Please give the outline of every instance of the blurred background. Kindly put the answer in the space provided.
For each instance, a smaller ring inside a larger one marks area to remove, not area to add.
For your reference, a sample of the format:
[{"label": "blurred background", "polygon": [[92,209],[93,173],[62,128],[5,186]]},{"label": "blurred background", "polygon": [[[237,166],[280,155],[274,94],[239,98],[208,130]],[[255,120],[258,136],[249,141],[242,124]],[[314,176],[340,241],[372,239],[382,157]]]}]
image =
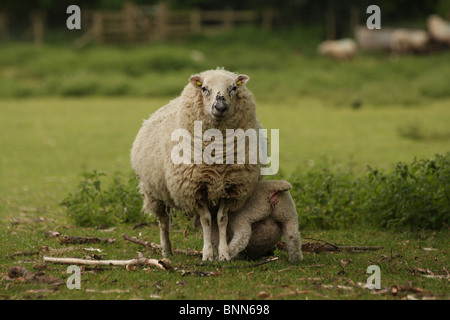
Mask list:
[{"label": "blurred background", "polygon": [[[0,5],[0,68],[0,97],[115,95],[124,96],[176,95],[185,84],[187,75],[202,70],[222,66],[234,71],[246,72],[261,80],[253,83],[252,89],[258,97],[275,100],[308,96],[319,97],[333,104],[359,105],[366,100],[374,104],[397,103],[415,103],[425,98],[448,95],[448,76],[434,74],[436,83],[426,83],[419,79],[418,91],[405,92],[397,89],[398,81],[408,81],[415,68],[405,71],[406,77],[391,68],[380,69],[369,62],[375,59],[396,59],[403,55],[407,61],[411,55],[429,55],[448,50],[448,24],[442,19],[444,37],[438,40],[430,31],[428,20],[433,13],[441,19],[450,18],[450,2],[445,0],[415,1],[398,0],[386,1],[281,0],[243,1],[169,0],[165,1],[137,0],[133,2],[122,0],[24,0],[20,1],[3,1]],[[367,30],[367,6],[375,4],[381,8],[381,30]],[[66,13],[67,6],[77,4],[81,10],[81,30],[70,30],[65,26],[70,14]],[[350,37],[350,52],[336,53],[327,45],[319,47],[324,40],[336,40]],[[344,68],[326,60],[315,61],[320,53],[338,60],[355,60],[354,64],[347,64]],[[390,96],[380,95],[370,87],[384,81]],[[432,62],[442,67],[449,57],[445,55]],[[325,88],[329,94],[320,95]]]}]

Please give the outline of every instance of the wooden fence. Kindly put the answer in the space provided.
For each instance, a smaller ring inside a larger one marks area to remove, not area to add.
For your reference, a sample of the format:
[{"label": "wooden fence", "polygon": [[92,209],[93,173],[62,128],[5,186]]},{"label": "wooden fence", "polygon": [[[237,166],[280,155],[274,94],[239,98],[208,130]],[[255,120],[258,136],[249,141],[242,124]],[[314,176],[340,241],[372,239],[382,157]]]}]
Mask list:
[{"label": "wooden fence", "polygon": [[266,10],[261,16],[255,11],[248,10],[242,11],[227,10],[221,11],[205,11],[201,10],[181,11],[172,11],[164,4],[140,6],[127,2],[122,11],[91,11],[82,13],[83,19],[82,24],[85,34],[76,42],[76,46],[82,46],[91,41],[96,41],[102,43],[135,43],[184,36],[195,33],[212,33],[230,29],[238,25],[249,24],[255,25],[259,20],[264,27],[268,28],[272,26],[274,15],[272,10]]}]

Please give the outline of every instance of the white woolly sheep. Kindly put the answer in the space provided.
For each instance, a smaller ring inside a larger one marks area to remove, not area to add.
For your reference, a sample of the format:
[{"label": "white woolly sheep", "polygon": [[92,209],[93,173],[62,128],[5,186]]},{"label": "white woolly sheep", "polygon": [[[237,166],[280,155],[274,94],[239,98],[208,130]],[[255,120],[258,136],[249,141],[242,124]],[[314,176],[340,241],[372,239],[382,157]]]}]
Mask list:
[{"label": "white woolly sheep", "polygon": [[447,21],[436,15],[432,15],[428,18],[427,23],[428,29],[430,33],[432,38],[439,42],[446,43],[444,44],[450,45],[450,23]]},{"label": "white woolly sheep", "polygon": [[348,60],[352,59],[355,55],[357,51],[357,45],[355,41],[351,39],[347,39],[335,40],[326,40],[319,44],[318,49],[319,54],[328,56],[336,60]]},{"label": "white woolly sheep", "polygon": [[[298,262],[303,259],[301,248],[301,241],[298,223],[298,216],[295,204],[290,194],[291,185],[287,181],[278,180],[268,181],[260,181],[256,187],[254,192],[243,207],[237,211],[229,213],[228,234],[230,258],[234,258],[241,254],[252,259],[258,258],[271,253],[276,245],[281,239],[283,234],[286,242],[290,262]],[[218,236],[217,228],[213,228],[213,241],[216,245]]]},{"label": "white woolly sheep", "polygon": [[426,31],[418,30],[397,29],[392,32],[390,43],[391,48],[392,52],[396,54],[400,54],[410,52],[423,52],[427,49],[427,45],[430,39],[428,34]]},{"label": "white woolly sheep", "polygon": [[[217,220],[219,231],[219,260],[230,260],[226,236],[229,211],[236,211],[242,207],[255,188],[260,176],[260,163],[252,164],[247,161],[243,164],[208,164],[203,161],[196,163],[195,158],[195,135],[203,137],[206,130],[213,128],[220,130],[225,138],[226,129],[240,129],[244,130],[261,128],[255,112],[256,105],[250,92],[245,85],[249,78],[245,75],[240,75],[221,69],[205,71],[192,76],[180,96],[155,112],[149,119],[145,120],[133,144],[131,152],[131,162],[139,180],[139,187],[144,199],[144,210],[155,214],[159,220],[162,250],[164,257],[173,254],[169,234],[170,211],[173,207],[183,210],[190,216],[198,215],[203,231],[203,260],[213,260],[213,249],[211,241],[211,229],[212,217],[217,211]],[[189,135],[183,142],[193,146],[194,162],[177,164],[172,159],[172,151],[179,141],[173,141],[172,134],[176,129],[181,129]],[[202,121],[202,133],[194,131],[194,121]],[[202,152],[213,142],[202,141]],[[247,152],[248,157],[248,144],[246,144]]]}]

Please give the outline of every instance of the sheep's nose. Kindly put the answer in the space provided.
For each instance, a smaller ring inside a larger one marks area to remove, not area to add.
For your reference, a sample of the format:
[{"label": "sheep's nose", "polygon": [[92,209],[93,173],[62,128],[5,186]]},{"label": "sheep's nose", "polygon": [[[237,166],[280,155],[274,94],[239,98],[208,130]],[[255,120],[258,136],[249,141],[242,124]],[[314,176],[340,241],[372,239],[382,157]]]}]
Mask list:
[{"label": "sheep's nose", "polygon": [[226,112],[228,109],[228,105],[226,104],[225,97],[221,96],[218,95],[213,105],[213,110],[214,108],[217,112],[222,113]]}]

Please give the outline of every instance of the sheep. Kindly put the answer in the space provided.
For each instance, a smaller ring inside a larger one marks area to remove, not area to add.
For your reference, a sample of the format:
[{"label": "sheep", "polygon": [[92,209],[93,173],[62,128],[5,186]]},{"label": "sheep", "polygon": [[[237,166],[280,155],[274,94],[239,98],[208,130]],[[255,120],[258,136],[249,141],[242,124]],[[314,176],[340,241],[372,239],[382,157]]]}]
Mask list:
[{"label": "sheep", "polygon": [[336,60],[348,60],[353,59],[357,51],[357,45],[355,41],[351,39],[346,38],[339,40],[326,40],[319,44],[318,49],[319,54],[328,56]]},{"label": "sheep", "polygon": [[[229,211],[237,211],[252,193],[260,177],[260,164],[259,158],[256,164],[248,162],[236,164],[209,164],[202,162],[176,163],[171,160],[173,149],[176,144],[172,139],[172,135],[175,130],[181,129],[195,139],[200,134],[203,138],[206,131],[213,128],[225,133],[227,129],[258,129],[262,127],[256,116],[256,106],[252,94],[245,86],[249,79],[247,75],[240,75],[219,68],[215,70],[208,70],[192,76],[179,97],[171,101],[145,120],[134,141],[131,152],[131,163],[139,181],[139,189],[144,199],[143,210],[155,214],[159,221],[162,252],[165,257],[172,255],[172,247],[169,235],[170,213],[172,208],[182,209],[187,215],[199,218],[203,232],[203,261],[212,261],[214,256],[211,240],[211,230],[212,214],[217,213],[217,222],[219,230],[219,260],[225,261],[230,260],[226,238],[226,233]],[[195,121],[201,121],[201,133],[193,129]],[[200,152],[210,145],[203,141]],[[197,150],[194,142],[194,157]],[[191,146],[190,140],[186,138],[187,143]]]},{"label": "sheep", "polygon": [[400,54],[410,52],[423,52],[427,49],[427,45],[430,39],[427,31],[419,30],[395,29],[392,33],[390,41],[390,45],[391,49],[394,54]]},{"label": "sheep", "polygon": [[[298,216],[295,204],[289,192],[291,186],[288,182],[281,180],[266,180],[258,183],[254,192],[242,208],[237,211],[229,213],[228,233],[229,249],[230,258],[234,258],[241,254],[252,259],[273,253],[273,249],[280,240],[283,234],[286,241],[289,257],[289,261],[296,263],[303,259],[301,248],[301,241],[298,223]],[[217,228],[213,228],[213,242],[216,248],[218,233]]]},{"label": "sheep", "polygon": [[428,29],[430,34],[433,39],[439,42],[444,43],[447,45],[450,45],[450,23],[443,19],[437,15],[432,15],[428,17],[427,23]]}]

